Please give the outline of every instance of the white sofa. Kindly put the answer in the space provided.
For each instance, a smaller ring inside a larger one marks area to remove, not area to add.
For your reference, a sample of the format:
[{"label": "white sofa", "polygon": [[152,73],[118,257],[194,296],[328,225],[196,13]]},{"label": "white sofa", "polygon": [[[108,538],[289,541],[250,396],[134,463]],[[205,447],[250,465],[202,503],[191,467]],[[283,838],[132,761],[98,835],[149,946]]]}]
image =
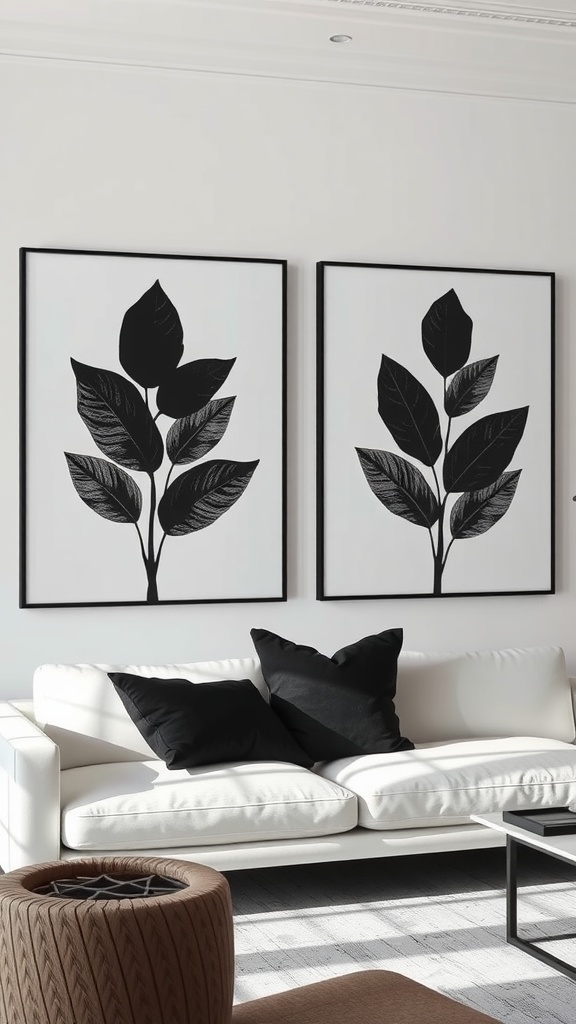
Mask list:
[{"label": "white sofa", "polygon": [[[223,870],[488,847],[502,844],[498,833],[471,822],[469,814],[532,806],[560,806],[576,798],[576,754],[572,687],[560,647],[454,654],[400,654],[396,706],[403,734],[417,744],[414,750],[341,759],[316,765],[313,771],[288,763],[232,763],[170,772],[154,755],[127,714],[107,674],[120,666],[44,665],[34,673],[32,699],[0,704],[0,863],[5,870],[54,859],[71,859],[116,851],[191,859]],[[268,693],[256,658],[180,665],[122,666],[123,671],[164,678],[184,677],[194,684],[228,678],[249,678],[266,698]]]}]

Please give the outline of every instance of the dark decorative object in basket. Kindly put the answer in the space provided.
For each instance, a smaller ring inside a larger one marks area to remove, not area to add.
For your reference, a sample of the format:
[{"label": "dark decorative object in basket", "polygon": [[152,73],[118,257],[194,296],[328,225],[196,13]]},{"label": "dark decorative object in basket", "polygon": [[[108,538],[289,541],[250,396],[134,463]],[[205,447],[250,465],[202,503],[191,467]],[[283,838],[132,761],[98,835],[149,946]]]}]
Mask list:
[{"label": "dark decorative object in basket", "polygon": [[175,879],[156,875],[140,876],[123,876],[102,874],[98,876],[81,876],[63,879],[54,879],[47,884],[34,889],[34,893],[65,898],[100,900],[142,898],[171,894],[179,890],[186,888],[186,884]]}]

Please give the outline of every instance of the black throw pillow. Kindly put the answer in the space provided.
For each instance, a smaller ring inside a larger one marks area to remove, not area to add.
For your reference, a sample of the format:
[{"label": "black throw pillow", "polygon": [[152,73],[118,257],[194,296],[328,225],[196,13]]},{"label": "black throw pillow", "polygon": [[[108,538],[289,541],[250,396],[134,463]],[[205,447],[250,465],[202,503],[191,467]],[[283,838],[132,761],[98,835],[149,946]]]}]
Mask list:
[{"label": "black throw pillow", "polygon": [[226,680],[196,684],[183,679],[150,678],[128,673],[110,672],[109,676],[130,717],[154,752],[172,769],[181,769],[214,763],[236,761],[284,761],[310,768],[312,760],[298,745],[250,680]]},{"label": "black throw pillow", "polygon": [[402,736],[393,701],[396,693],[397,661],[402,645],[403,633],[402,629],[389,629],[379,634],[366,637],[336,652],[332,658],[322,655],[313,648],[295,644],[267,630],[253,629],[251,634],[271,696],[271,706],[299,743],[315,762],[359,755],[413,749],[414,744]]}]

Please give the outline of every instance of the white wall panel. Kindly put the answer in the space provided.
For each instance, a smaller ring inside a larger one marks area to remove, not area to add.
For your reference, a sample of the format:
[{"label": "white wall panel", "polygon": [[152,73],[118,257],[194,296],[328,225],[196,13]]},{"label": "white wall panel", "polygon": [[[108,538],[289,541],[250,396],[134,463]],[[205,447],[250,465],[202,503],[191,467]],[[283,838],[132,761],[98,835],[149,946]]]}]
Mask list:
[{"label": "white wall panel", "polygon": [[[576,669],[576,494],[574,368],[576,276],[576,107],[566,104],[271,79],[5,58],[0,64],[0,459],[0,517],[3,541],[0,574],[0,696],[30,693],[32,671],[40,662],[172,662],[251,655],[250,627],[264,627],[330,652],[366,633],[403,625],[406,649],[466,649],[553,644],[564,646],[570,670]],[[285,604],[167,606],[159,608],[18,609],[18,246],[38,246],[289,258],[289,368],[289,603]],[[545,270],[557,273],[557,595],[541,596],[315,602],[315,263],[318,259]]]}]

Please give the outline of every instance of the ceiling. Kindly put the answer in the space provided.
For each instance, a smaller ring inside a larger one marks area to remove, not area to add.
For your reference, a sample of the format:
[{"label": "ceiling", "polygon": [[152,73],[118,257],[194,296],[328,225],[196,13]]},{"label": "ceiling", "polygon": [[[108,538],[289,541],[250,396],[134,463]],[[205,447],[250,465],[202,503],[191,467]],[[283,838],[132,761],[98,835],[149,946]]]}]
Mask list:
[{"label": "ceiling", "polygon": [[[81,62],[194,72],[247,75],[371,86],[424,89],[576,102],[576,0],[397,0],[48,0],[2,0],[0,7],[0,59]],[[331,41],[333,35],[351,36],[348,42]]]}]

